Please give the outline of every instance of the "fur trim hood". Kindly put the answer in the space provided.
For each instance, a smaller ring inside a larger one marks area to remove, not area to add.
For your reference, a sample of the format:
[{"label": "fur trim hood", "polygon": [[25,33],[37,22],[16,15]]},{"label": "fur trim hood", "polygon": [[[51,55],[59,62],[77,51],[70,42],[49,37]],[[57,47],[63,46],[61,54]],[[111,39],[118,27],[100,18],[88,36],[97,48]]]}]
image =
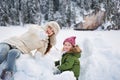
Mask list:
[{"label": "fur trim hood", "polygon": [[51,26],[54,31],[54,36],[53,34],[50,38],[50,42],[53,47],[56,43],[56,36],[59,32],[60,31],[60,27],[58,23],[55,21],[51,21],[47,23],[46,24],[46,25],[42,27],[46,30],[50,25],[50,28]]},{"label": "fur trim hood", "polygon": [[71,50],[71,51],[65,53],[71,54],[77,57],[78,58],[82,57],[81,56],[81,52],[82,52],[78,45],[74,46]]}]

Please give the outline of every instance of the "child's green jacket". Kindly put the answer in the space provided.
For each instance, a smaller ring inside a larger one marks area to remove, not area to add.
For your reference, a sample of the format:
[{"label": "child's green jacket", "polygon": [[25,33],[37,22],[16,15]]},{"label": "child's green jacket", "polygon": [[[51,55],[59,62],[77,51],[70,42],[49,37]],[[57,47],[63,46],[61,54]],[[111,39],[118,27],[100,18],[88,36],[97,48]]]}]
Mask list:
[{"label": "child's green jacket", "polygon": [[[57,67],[61,72],[66,71],[73,71],[74,74],[76,78],[78,78],[80,74],[80,60],[79,59],[81,55],[80,52],[75,52],[77,53],[73,52],[68,52],[64,54],[63,53],[61,61],[61,65],[60,65]],[[57,66],[58,65],[58,61],[54,63],[56,64],[55,65]]]}]

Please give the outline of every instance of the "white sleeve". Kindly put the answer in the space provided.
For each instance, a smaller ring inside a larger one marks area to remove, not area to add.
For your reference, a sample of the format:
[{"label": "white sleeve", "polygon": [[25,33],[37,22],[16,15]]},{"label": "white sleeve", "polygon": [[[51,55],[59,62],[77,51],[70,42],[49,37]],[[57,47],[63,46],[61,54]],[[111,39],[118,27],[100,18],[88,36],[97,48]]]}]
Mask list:
[{"label": "white sleeve", "polygon": [[47,34],[40,26],[34,25],[35,26],[31,26],[29,29],[29,31],[34,33],[41,39],[39,40],[44,40],[48,39],[48,35]]}]

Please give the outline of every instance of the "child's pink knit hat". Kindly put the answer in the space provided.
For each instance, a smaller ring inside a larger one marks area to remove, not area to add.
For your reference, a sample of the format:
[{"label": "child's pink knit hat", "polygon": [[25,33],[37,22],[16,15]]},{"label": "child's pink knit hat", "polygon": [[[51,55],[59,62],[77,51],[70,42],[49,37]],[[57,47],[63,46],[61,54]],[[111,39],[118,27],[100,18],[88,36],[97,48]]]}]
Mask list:
[{"label": "child's pink knit hat", "polygon": [[70,37],[65,39],[63,43],[64,45],[65,42],[69,42],[70,43],[74,46],[75,46],[75,42],[76,36],[72,36]]}]

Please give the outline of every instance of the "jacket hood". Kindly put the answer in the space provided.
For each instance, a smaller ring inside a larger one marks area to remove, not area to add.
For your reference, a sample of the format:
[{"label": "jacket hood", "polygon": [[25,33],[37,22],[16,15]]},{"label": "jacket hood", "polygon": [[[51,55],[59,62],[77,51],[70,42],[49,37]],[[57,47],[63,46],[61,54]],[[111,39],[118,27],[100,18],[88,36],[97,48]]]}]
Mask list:
[{"label": "jacket hood", "polygon": [[46,25],[42,26],[45,31],[49,26],[53,28],[54,32],[54,33],[50,38],[50,42],[53,47],[56,43],[56,36],[59,32],[60,31],[60,27],[58,23],[54,21],[49,21],[51,22],[46,23]]},{"label": "jacket hood", "polygon": [[53,31],[54,29],[54,33],[50,38],[50,42],[53,47],[56,43],[56,36],[59,32],[60,31],[60,27],[58,23],[54,21],[49,21],[51,22],[46,23],[46,25],[42,27],[46,30],[49,26],[52,27]]},{"label": "jacket hood", "polygon": [[46,28],[50,26],[50,28],[51,26],[54,31],[55,35],[57,35],[60,29],[60,28],[59,24],[55,21],[51,21],[47,23],[46,24],[45,26]]}]

